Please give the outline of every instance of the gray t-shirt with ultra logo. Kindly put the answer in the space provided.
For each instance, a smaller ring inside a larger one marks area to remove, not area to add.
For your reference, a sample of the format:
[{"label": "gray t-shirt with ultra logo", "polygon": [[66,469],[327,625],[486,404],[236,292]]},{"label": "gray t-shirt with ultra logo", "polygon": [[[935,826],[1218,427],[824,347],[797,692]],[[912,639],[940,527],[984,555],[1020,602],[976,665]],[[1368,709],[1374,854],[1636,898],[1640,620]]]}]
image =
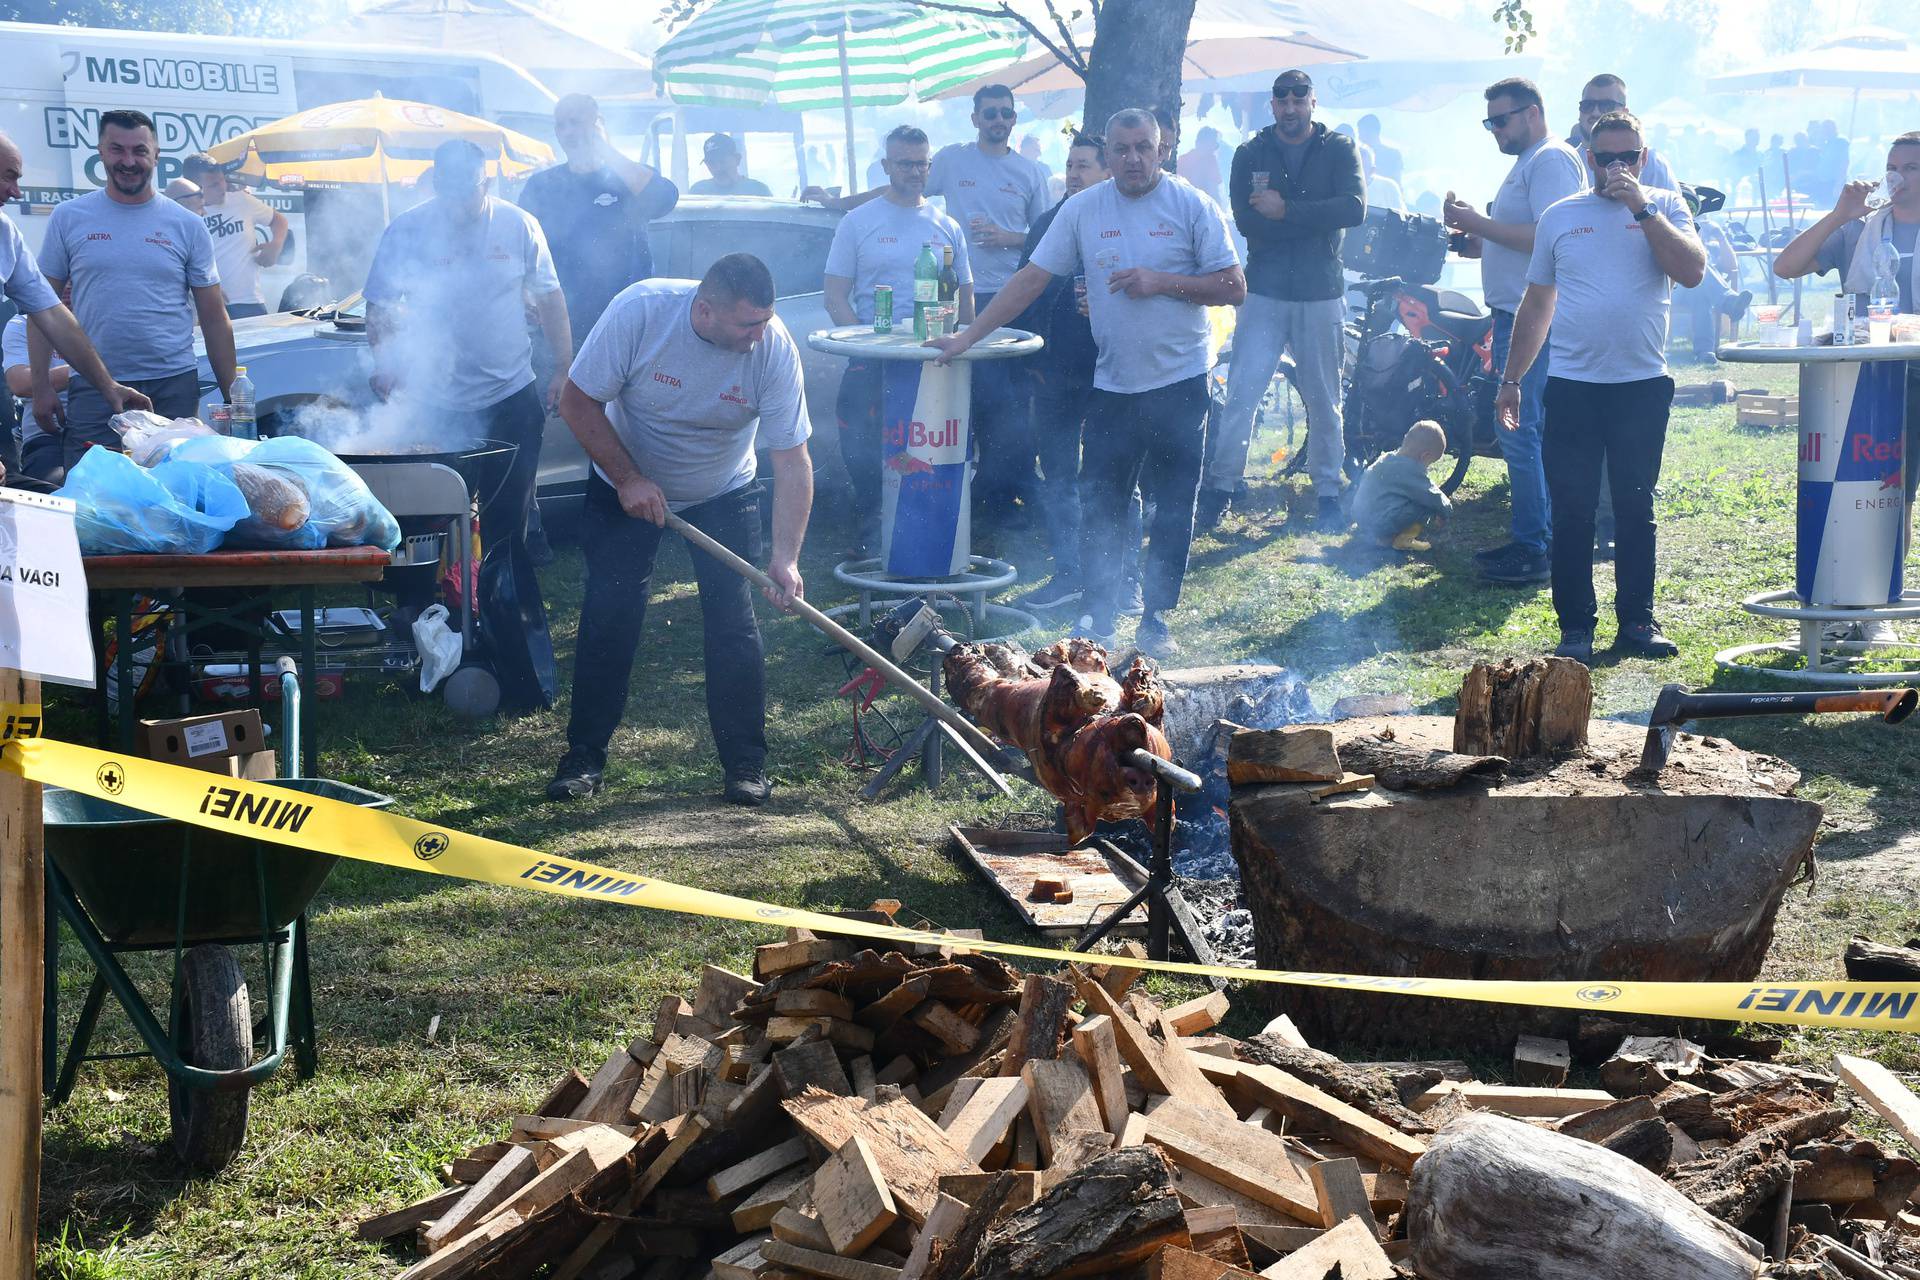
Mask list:
[{"label": "gray t-shirt with ultra logo", "polygon": [[[1617,384],[1654,378],[1666,374],[1665,352],[1673,282],[1655,260],[1644,229],[1624,203],[1590,192],[1555,203],[1539,218],[1527,281],[1558,288],[1551,335],[1551,373],[1554,378],[1600,384]],[[1693,220],[1684,200],[1674,191],[1647,189],[1648,202],[1679,230],[1692,231]]]},{"label": "gray t-shirt with ultra logo", "polygon": [[1021,236],[1051,207],[1046,176],[1037,163],[1015,153],[989,157],[976,142],[945,146],[934,156],[925,194],[944,197],[947,213],[966,231],[972,243],[970,253],[976,293],[983,297],[997,293],[1020,265],[1022,246],[989,247],[972,240],[971,219],[977,215]]}]

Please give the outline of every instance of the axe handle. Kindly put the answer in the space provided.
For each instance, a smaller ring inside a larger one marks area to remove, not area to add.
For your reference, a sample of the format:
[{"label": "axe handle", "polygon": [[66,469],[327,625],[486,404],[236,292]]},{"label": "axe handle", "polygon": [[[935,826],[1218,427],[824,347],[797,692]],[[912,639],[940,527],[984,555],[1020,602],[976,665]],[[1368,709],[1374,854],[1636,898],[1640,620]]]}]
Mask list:
[{"label": "axe handle", "polygon": [[[792,609],[920,703],[927,713],[954,730],[988,762],[1004,760],[1002,750],[974,724],[895,663],[804,599],[795,599]],[[775,589],[772,580],[765,573],[677,515],[669,512],[665,522],[693,544],[748,580],[768,591]]]},{"label": "axe handle", "polygon": [[1699,719],[1764,715],[1822,713],[1872,713],[1880,715],[1889,723],[1898,723],[1912,713],[1920,696],[1912,687],[1880,690],[1814,691],[1786,693],[1690,693],[1679,696],[1671,724]]}]

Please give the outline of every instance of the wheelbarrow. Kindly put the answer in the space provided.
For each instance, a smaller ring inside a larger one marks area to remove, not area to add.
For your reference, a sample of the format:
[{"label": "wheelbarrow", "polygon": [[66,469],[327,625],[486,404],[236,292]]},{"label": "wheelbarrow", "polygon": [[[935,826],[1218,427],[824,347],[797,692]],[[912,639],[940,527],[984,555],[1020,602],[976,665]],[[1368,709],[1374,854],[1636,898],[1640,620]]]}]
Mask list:
[{"label": "wheelbarrow", "polygon": [[[84,947],[96,970],[62,1063],[58,1062],[58,937],[50,919],[47,935],[44,1056],[53,1106],[70,1096],[79,1066],[87,1061],[151,1056],[167,1073],[173,1145],[181,1160],[199,1172],[218,1172],[244,1142],[250,1090],[278,1070],[291,1044],[299,1078],[310,1078],[317,1066],[305,910],[337,861],[333,857],[160,818],[79,793],[48,786],[43,794],[48,902]],[[391,798],[338,782],[300,777],[299,682],[291,657],[280,659],[286,777],[265,785],[378,809]],[[169,1011],[165,1028],[120,961],[125,953],[173,951]],[[88,1052],[107,993],[113,993],[146,1049],[102,1054]],[[258,944],[269,985],[266,1015],[255,1022],[245,974],[230,947]]]}]

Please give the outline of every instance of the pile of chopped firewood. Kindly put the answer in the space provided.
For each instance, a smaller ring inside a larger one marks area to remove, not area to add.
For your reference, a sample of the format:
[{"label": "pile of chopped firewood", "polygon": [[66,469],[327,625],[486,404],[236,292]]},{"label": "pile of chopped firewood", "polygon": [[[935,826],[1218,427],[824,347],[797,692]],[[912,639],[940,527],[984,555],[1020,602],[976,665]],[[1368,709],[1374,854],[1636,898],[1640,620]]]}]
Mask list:
[{"label": "pile of chopped firewood", "polygon": [[[1164,1280],[1319,1280],[1779,1276],[1920,1277],[1910,1249],[1920,1166],[1855,1133],[1840,1082],[1913,1141],[1920,1103],[1876,1063],[1840,1058],[1836,1077],[1772,1063],[1778,1042],[1727,1039],[1703,1044],[1592,1018],[1574,1042],[1522,1039],[1510,1085],[1480,1084],[1460,1062],[1346,1063],[1308,1046],[1284,1016],[1244,1042],[1216,1032],[1229,1004],[1218,992],[1162,1009],[1136,985],[1137,969],[1099,962],[1028,976],[957,941],[904,954],[797,931],[757,952],[753,979],[709,966],[692,1000],[666,999],[652,1029],[587,1076],[573,1070],[505,1135],[451,1165],[445,1192],[360,1224],[363,1239],[411,1237],[420,1257],[404,1278],[486,1277],[891,1280],[1023,1280],[1113,1274]],[[1570,1066],[1580,1057],[1599,1064],[1604,1091],[1563,1088]]]}]

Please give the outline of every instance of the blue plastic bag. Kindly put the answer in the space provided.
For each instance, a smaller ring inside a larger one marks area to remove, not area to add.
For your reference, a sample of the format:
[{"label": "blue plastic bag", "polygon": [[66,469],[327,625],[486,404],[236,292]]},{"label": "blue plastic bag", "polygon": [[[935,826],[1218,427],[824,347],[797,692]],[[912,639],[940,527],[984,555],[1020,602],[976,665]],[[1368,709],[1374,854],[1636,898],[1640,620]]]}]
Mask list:
[{"label": "blue plastic bag", "polygon": [[236,465],[259,468],[293,482],[305,495],[309,511],[306,522],[290,531],[249,515],[236,526],[228,544],[308,550],[325,546],[374,546],[390,552],[398,546],[401,534],[396,520],[373,495],[359,475],[323,447],[299,437],[275,437],[252,442],[218,435],[181,440],[171,447],[170,460],[212,464],[229,470]]},{"label": "blue plastic bag", "polygon": [[171,460],[146,470],[125,455],[105,448],[92,448],[70,470],[58,495],[73,499],[77,507],[76,528],[83,555],[157,553],[202,554],[219,547],[230,530],[248,514],[247,502],[228,474],[217,467]]}]

